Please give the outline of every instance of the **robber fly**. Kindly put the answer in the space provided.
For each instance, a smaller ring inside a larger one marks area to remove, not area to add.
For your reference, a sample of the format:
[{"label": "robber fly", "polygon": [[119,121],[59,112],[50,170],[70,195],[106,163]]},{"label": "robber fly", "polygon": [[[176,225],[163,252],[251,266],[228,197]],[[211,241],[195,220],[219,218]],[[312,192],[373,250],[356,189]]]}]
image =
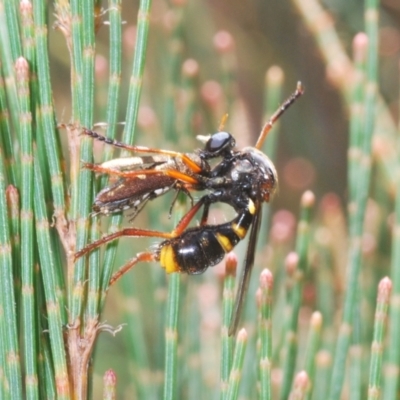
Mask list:
[{"label": "robber fly", "polygon": [[[227,132],[219,132],[219,136],[211,136],[205,147],[205,159],[214,157],[216,153],[206,151],[223,144],[224,151],[220,151],[221,161],[202,177],[202,186],[207,192],[189,211],[181,220],[173,231],[168,233],[134,228],[127,228],[104,237],[88,245],[75,254],[77,258],[82,256],[104,244],[124,236],[141,237],[156,237],[164,239],[155,249],[138,254],[124,265],[111,277],[110,284],[114,283],[124,274],[139,262],[158,261],[167,273],[178,272],[198,274],[220,262],[226,253],[230,251],[250,232],[249,240],[233,313],[229,329],[229,335],[233,335],[237,329],[243,303],[255,257],[255,251],[262,215],[262,204],[269,201],[277,186],[277,172],[272,162],[260,149],[268,133],[275,122],[292,103],[303,94],[303,87],[299,82],[296,90],[273,115],[264,126],[254,147],[247,147],[240,150],[234,150],[235,139]],[[207,217],[210,204],[222,202],[234,207],[236,215],[230,222],[214,225],[207,224]],[[203,214],[199,226],[188,227],[193,218],[203,206]]]}]

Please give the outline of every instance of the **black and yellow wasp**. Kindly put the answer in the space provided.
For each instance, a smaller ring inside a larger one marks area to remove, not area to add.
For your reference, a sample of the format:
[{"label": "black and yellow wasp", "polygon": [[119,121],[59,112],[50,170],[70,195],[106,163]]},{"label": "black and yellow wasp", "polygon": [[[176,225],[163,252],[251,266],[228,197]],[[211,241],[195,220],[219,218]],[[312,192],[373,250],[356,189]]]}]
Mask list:
[{"label": "black and yellow wasp", "polygon": [[[77,259],[104,244],[124,236],[139,237],[154,237],[165,239],[152,250],[140,253],[130,260],[113,275],[109,283],[112,284],[139,262],[158,261],[167,273],[180,272],[197,275],[220,262],[226,253],[230,251],[250,232],[249,240],[229,331],[229,336],[236,332],[243,303],[255,257],[255,250],[262,214],[262,203],[268,202],[276,189],[278,180],[276,170],[272,162],[260,149],[268,133],[275,122],[292,103],[303,94],[303,87],[299,82],[296,90],[281,106],[264,126],[254,147],[246,147],[240,150],[235,150],[235,141],[231,134],[221,131],[210,136],[204,148],[192,154],[128,145],[106,138],[92,131],[86,129],[83,133],[97,139],[118,147],[138,153],[151,153],[155,156],[141,157],[121,158],[98,165],[87,165],[91,170],[121,177],[116,183],[102,190],[97,196],[93,207],[95,212],[107,214],[132,207],[137,213],[146,202],[172,189],[186,191],[200,190],[206,192],[181,220],[171,233],[135,228],[126,228],[95,241],[76,253]],[[237,215],[229,222],[213,225],[207,223],[209,209],[212,204],[221,202],[230,205]],[[188,227],[200,208],[204,208],[199,226]],[[212,168],[209,163],[209,159],[221,159]]]}]

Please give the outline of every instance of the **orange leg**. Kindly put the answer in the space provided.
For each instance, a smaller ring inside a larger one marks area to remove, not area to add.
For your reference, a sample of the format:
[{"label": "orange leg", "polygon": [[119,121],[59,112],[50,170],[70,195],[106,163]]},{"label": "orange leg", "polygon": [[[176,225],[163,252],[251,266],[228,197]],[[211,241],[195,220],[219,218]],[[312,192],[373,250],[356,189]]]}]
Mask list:
[{"label": "orange leg", "polygon": [[110,138],[108,138],[94,131],[84,127],[77,127],[72,124],[59,124],[58,127],[65,129],[80,129],[82,134],[89,136],[95,140],[102,141],[107,144],[126,150],[137,153],[149,153],[165,155],[178,158],[195,173],[201,173],[202,168],[186,154],[178,152],[141,146],[129,145]]},{"label": "orange leg", "polygon": [[191,176],[175,170],[158,170],[154,169],[144,170],[122,171],[110,168],[106,168],[101,166],[101,165],[89,163],[83,163],[82,166],[87,169],[91,170],[95,172],[101,173],[128,178],[132,178],[136,176],[145,175],[165,175],[186,183],[193,184],[198,184],[199,180]]},{"label": "orange leg", "polygon": [[137,153],[147,153],[160,154],[178,158],[191,169],[194,173],[198,173],[202,170],[200,166],[195,162],[187,155],[183,153],[168,150],[158,149],[142,146],[138,146],[130,145],[111,139],[99,134],[96,132],[86,128],[82,128],[82,134],[89,136],[96,140],[102,141],[110,145],[126,150]]},{"label": "orange leg", "polygon": [[98,248],[104,244],[111,242],[121,237],[155,237],[167,239],[171,237],[171,233],[167,233],[142,229],[130,228],[126,228],[104,237],[89,244],[82,249],[75,253],[75,260],[81,257]]},{"label": "orange leg", "polygon": [[87,245],[87,246],[75,253],[75,259],[79,258],[98,248],[104,244],[108,243],[122,237],[156,237],[166,239],[171,239],[176,237],[180,235],[187,227],[197,212],[201,207],[204,203],[202,199],[192,207],[189,211],[180,221],[174,230],[168,233],[164,232],[133,228],[126,228],[112,234],[105,236],[102,238]]},{"label": "orange leg", "polygon": [[[130,260],[117,271],[113,274],[110,280],[109,284],[112,285],[127,272],[132,268],[139,262],[146,262],[159,261],[159,255],[153,252],[144,252],[137,254],[134,258]],[[190,211],[184,216],[178,224],[176,228],[170,233],[163,233],[161,237],[168,238],[172,239],[180,235],[186,229],[188,225],[203,203],[202,198],[196,205],[192,207]],[[157,234],[162,232],[151,232]]]},{"label": "orange leg", "polygon": [[109,283],[110,287],[112,285],[127,272],[137,264],[137,263],[142,262],[147,262],[158,261],[158,260],[155,254],[151,252],[143,252],[145,253],[141,253],[137,254],[137,256],[130,260],[122,267],[111,276]]}]

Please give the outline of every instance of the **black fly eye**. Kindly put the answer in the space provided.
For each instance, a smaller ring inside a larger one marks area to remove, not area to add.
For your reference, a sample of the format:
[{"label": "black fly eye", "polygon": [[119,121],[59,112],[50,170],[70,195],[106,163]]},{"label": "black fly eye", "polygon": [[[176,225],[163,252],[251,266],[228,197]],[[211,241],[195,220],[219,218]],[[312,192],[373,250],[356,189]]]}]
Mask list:
[{"label": "black fly eye", "polygon": [[222,131],[213,134],[207,142],[205,146],[205,151],[212,154],[219,153],[226,150],[232,150],[235,145],[235,140],[230,133]]}]

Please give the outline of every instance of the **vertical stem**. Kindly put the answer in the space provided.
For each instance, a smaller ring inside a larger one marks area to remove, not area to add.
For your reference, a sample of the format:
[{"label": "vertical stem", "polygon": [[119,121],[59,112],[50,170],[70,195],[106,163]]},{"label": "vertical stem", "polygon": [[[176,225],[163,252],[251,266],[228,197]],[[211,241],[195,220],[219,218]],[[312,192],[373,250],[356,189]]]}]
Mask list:
[{"label": "vertical stem", "polygon": [[1,301],[1,307],[0,330],[2,339],[2,353],[4,361],[5,379],[7,383],[4,387],[6,393],[6,397],[12,399],[19,399],[23,398],[22,391],[22,381],[20,363],[20,357],[18,341],[17,320],[15,306],[15,297],[13,281],[12,246],[10,236],[9,217],[7,213],[6,190],[6,173],[2,148],[0,146],[0,250],[0,266],[0,286],[6,290],[0,291]]},{"label": "vertical stem", "polygon": [[72,39],[71,42],[71,56],[72,62],[71,69],[72,99],[73,120],[79,124],[81,120],[81,103],[83,99],[82,95],[83,91],[82,88],[83,84],[82,69],[82,17],[81,0],[71,0],[71,11],[70,18]]},{"label": "vertical stem", "polygon": [[390,279],[386,277],[380,281],[378,289],[378,295],[376,309],[375,313],[374,330],[371,352],[369,379],[368,400],[380,400],[382,367],[384,340],[387,316],[392,286]]},{"label": "vertical stem", "polygon": [[180,279],[180,276],[177,272],[170,275],[168,293],[166,317],[166,327],[165,338],[166,342],[165,351],[165,383],[163,400],[173,400],[177,398],[177,351],[178,333],[177,329],[179,309]]},{"label": "vertical stem", "polygon": [[56,139],[55,118],[53,104],[53,98],[49,68],[47,35],[49,29],[46,23],[46,9],[42,0],[33,0],[34,23],[35,29],[36,51],[37,68],[39,92],[38,109],[42,123],[42,129],[38,130],[37,134],[42,136],[43,141],[45,145],[46,158],[48,165],[53,199],[54,215],[56,222],[56,226],[68,257],[71,250],[69,244],[65,240],[67,223],[65,217],[65,196],[63,175],[61,170],[60,153]]},{"label": "vertical stem", "polygon": [[308,191],[303,194],[301,201],[301,215],[297,230],[296,251],[298,258],[297,268],[295,276],[295,283],[290,293],[289,306],[290,308],[286,334],[287,340],[286,349],[287,352],[284,366],[283,377],[283,382],[280,395],[281,400],[286,399],[289,395],[294,374],[297,351],[297,331],[298,319],[302,295],[304,277],[308,266],[308,245],[310,237],[310,225],[311,213],[315,200],[314,194]]},{"label": "vertical stem", "polygon": [[[394,224],[392,230],[392,242],[391,265],[391,275],[393,286],[391,303],[389,319],[391,323],[388,328],[388,339],[386,359],[386,363],[387,371],[393,372],[384,375],[383,400],[389,400],[397,397],[400,369],[399,365],[400,355],[400,347],[398,344],[398,339],[400,336],[400,306],[397,300],[400,295],[400,164],[398,164],[396,172],[396,180],[395,213]],[[400,155],[400,139],[398,139],[397,146],[397,151]],[[400,123],[398,129],[400,130]]]},{"label": "vertical stem", "polygon": [[260,347],[259,373],[260,379],[260,400],[271,400],[271,380],[272,358],[272,302],[273,280],[272,272],[264,268],[260,276],[260,320],[259,325]]},{"label": "vertical stem", "polygon": [[221,355],[221,384],[220,400],[225,399],[228,387],[229,376],[232,365],[233,351],[233,338],[228,335],[234,305],[235,293],[235,286],[237,263],[237,256],[233,253],[229,253],[226,257],[225,277],[224,281],[222,311],[221,345],[222,346]]},{"label": "vertical stem", "polygon": [[[114,138],[115,136],[117,118],[118,102],[120,88],[121,72],[121,29],[122,22],[121,17],[121,4],[120,0],[109,0],[110,30],[110,45],[109,66],[110,70],[109,81],[109,88],[107,106],[107,137]],[[102,309],[105,297],[115,258],[116,246],[114,243],[105,253],[103,270],[102,275],[100,299],[100,309]],[[114,150],[112,146],[106,146],[104,154],[104,161],[111,159]],[[106,179],[101,179],[101,187],[106,183]]]},{"label": "vertical stem", "polygon": [[33,227],[33,171],[32,130],[32,115],[30,107],[29,74],[29,65],[25,58],[20,57],[16,63],[17,89],[20,101],[20,135],[21,157],[21,260],[22,300],[22,318],[24,355],[26,391],[26,395],[28,399],[38,399],[38,381],[36,359],[37,346],[35,312],[36,309],[33,278],[34,264],[33,241],[34,236]]},{"label": "vertical stem", "polygon": [[21,51],[19,39],[19,30],[18,25],[15,19],[16,2],[0,0],[0,44],[1,66],[3,73],[7,96],[7,100],[9,101],[9,109],[13,126],[18,127],[19,122],[18,117],[18,98],[16,88],[14,69],[14,65],[17,58],[21,55]]},{"label": "vertical stem", "polygon": [[[126,120],[123,138],[123,142],[130,144],[133,143],[139,108],[139,104],[142,87],[143,77],[146,55],[148,36],[151,0],[141,0],[137,20],[138,22],[135,49],[135,56],[133,62],[132,71],[130,81],[129,94],[126,115]],[[105,265],[110,265],[115,256],[115,252],[117,247],[116,243],[111,243],[106,249]],[[121,223],[121,216],[117,215],[112,217],[110,225],[110,231],[117,231]],[[103,293],[102,294],[102,300],[104,297],[104,293],[108,284],[108,280],[103,277],[102,284]]]},{"label": "vertical stem", "polygon": [[[6,95],[4,81],[2,76],[3,72],[4,65],[0,65],[0,133],[1,131],[0,140],[0,145],[3,150],[6,168],[7,177],[7,181],[11,184],[15,186],[17,185],[16,177],[17,167],[15,162],[14,151],[11,134],[10,124],[9,117],[9,111],[7,107],[6,100]],[[0,38],[0,49],[2,45]],[[1,27],[0,29],[0,37],[1,35]],[[1,26],[1,19],[0,24]]]},{"label": "vertical stem", "polygon": [[44,289],[46,303],[48,326],[48,332],[50,339],[52,365],[54,365],[54,379],[56,384],[57,398],[66,400],[70,398],[70,391],[63,333],[63,324],[60,307],[63,305],[59,302],[56,290],[58,286],[56,271],[56,261],[53,253],[50,232],[50,228],[47,216],[43,184],[38,158],[36,156],[35,163],[34,209],[35,209],[37,239],[38,243],[38,250]]},{"label": "vertical stem", "polygon": [[358,168],[358,175],[357,188],[349,191],[354,194],[354,198],[349,201],[349,235],[350,243],[347,268],[348,275],[342,320],[336,349],[329,396],[329,400],[336,400],[340,398],[344,377],[347,354],[350,342],[354,311],[356,304],[356,294],[358,290],[358,280],[361,267],[361,239],[363,231],[365,210],[368,196],[371,171],[371,141],[375,123],[377,88],[378,50],[378,0],[366,0],[366,30],[368,38],[368,47],[366,72],[367,78],[365,90],[365,112],[364,131],[362,137],[357,141],[360,145],[360,164]]},{"label": "vertical stem", "polygon": [[[320,345],[321,340],[322,324],[322,314],[319,312],[314,312],[311,317],[309,335],[308,341],[306,349],[305,366],[304,370],[307,374],[313,386],[315,381],[316,359],[316,355]],[[312,386],[307,392],[306,399],[310,400],[312,397]]]},{"label": "vertical stem", "polygon": [[239,390],[239,386],[240,380],[243,370],[243,366],[244,358],[247,342],[247,333],[245,329],[241,329],[238,333],[237,336],[234,354],[231,372],[230,371],[230,375],[227,394],[225,400],[235,400],[238,398]]}]

